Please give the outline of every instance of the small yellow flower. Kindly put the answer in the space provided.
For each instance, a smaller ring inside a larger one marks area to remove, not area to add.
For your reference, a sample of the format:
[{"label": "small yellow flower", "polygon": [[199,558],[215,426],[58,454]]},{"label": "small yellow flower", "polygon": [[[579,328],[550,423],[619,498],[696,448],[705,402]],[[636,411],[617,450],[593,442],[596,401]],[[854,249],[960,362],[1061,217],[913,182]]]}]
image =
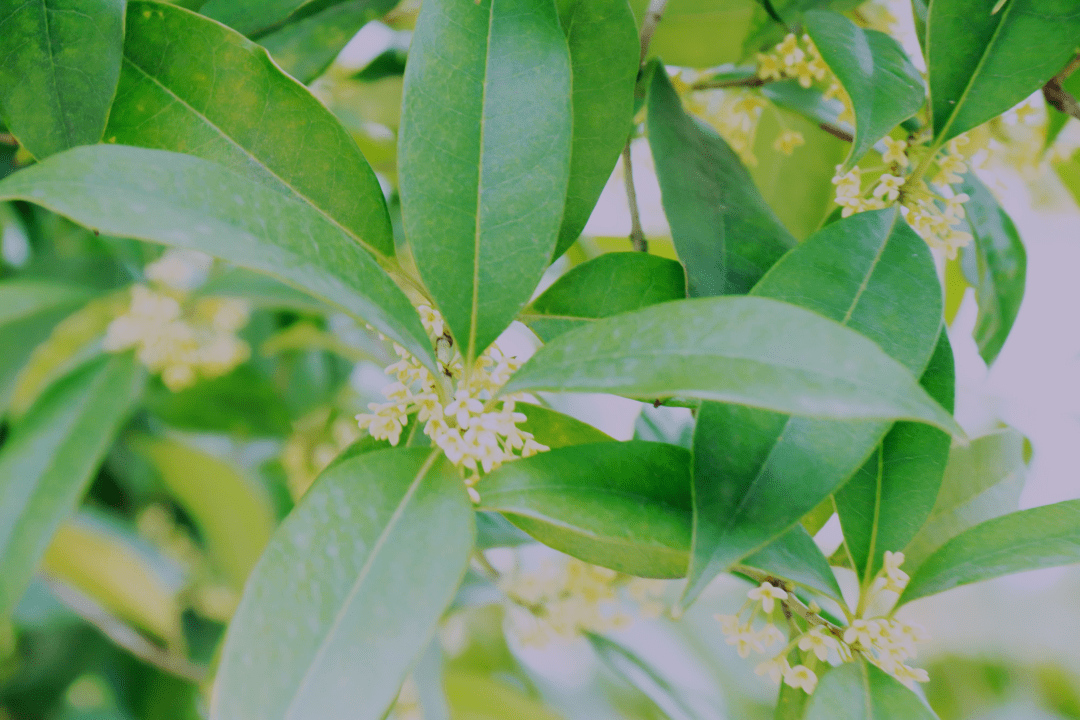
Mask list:
[{"label": "small yellow flower", "polygon": [[906,154],[907,143],[903,140],[896,140],[887,136],[882,140],[886,147],[886,151],[882,156],[882,160],[886,163],[896,162],[902,167],[907,167],[909,164],[909,160]]},{"label": "small yellow flower", "polygon": [[823,661],[827,659],[829,650],[837,648],[835,639],[825,633],[820,626],[816,626],[803,636],[799,641],[798,646],[801,651],[813,651],[818,658]]},{"label": "small yellow flower", "polygon": [[769,647],[774,644],[785,640],[785,636],[776,626],[771,623],[767,623],[757,634],[758,639],[765,648]]},{"label": "small yellow flower", "polygon": [[714,618],[720,623],[723,634],[728,636],[733,635],[739,632],[739,617],[735,615],[714,614]]},{"label": "small yellow flower", "polygon": [[899,197],[900,189],[904,183],[904,178],[886,173],[880,177],[878,183],[873,192],[874,197],[885,198],[889,201],[894,201]]},{"label": "small yellow flower", "polygon": [[949,154],[938,160],[938,172],[933,181],[937,185],[942,186],[948,184],[961,182],[962,178],[959,173],[963,173],[967,171],[968,167],[963,161],[961,156]]},{"label": "small yellow flower", "polygon": [[781,588],[776,587],[768,582],[762,582],[759,587],[751,589],[746,595],[752,600],[761,602],[762,608],[766,613],[773,613],[775,600],[786,600],[788,596],[787,592]]},{"label": "small yellow flower", "polygon": [[804,136],[796,131],[786,130],[779,135],[773,145],[774,149],[788,156],[792,155],[795,149],[805,144]]},{"label": "small yellow flower", "polygon": [[745,658],[749,656],[752,650],[760,653],[764,653],[764,649],[756,633],[749,629],[745,629],[726,638],[727,644],[735,646],[740,657]]},{"label": "small yellow flower", "polygon": [[857,642],[865,648],[870,648],[874,642],[881,634],[881,627],[877,621],[871,620],[855,619],[845,632],[843,638],[844,642],[850,645]]},{"label": "small yellow flower", "polygon": [[757,77],[763,80],[781,80],[781,76],[782,66],[778,57],[774,55],[758,53],[757,58],[758,62],[757,73]]},{"label": "small yellow flower", "polygon": [[770,660],[762,662],[756,666],[754,672],[759,676],[767,674],[774,683],[779,683],[784,676],[791,668],[786,658],[782,654]]},{"label": "small yellow flower", "polygon": [[787,670],[784,674],[784,680],[786,684],[794,688],[803,690],[808,694],[812,694],[816,687],[818,679],[815,673],[807,667],[803,665],[798,665]]}]

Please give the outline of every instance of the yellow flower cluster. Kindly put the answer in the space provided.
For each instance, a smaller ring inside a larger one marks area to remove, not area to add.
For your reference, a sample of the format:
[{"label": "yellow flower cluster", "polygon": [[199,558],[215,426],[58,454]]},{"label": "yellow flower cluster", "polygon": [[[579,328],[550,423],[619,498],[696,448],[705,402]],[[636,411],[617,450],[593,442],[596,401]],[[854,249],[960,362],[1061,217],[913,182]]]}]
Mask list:
[{"label": "yellow flower cluster", "polygon": [[[838,662],[843,664],[862,656],[911,688],[915,682],[926,682],[929,678],[924,670],[907,665],[906,661],[916,656],[915,644],[929,639],[921,628],[901,622],[891,617],[851,618],[848,627],[837,627],[820,616],[821,608],[814,603],[804,606],[780,585],[765,581],[748,592],[748,599],[737,615],[716,615],[728,644],[735,646],[741,657],[748,657],[752,652],[765,653],[767,648],[790,638],[780,651],[756,667],[755,672],[811,694],[816,687],[818,677],[815,669],[819,663]],[[886,552],[883,567],[867,592],[867,597],[860,607],[869,607],[878,592],[885,590],[900,593],[909,578],[900,568],[904,558],[902,553]],[[786,635],[774,623],[778,603],[783,605],[788,631]],[[802,663],[792,666],[788,659],[797,647]],[[754,626],[760,616],[766,621],[762,627]],[[795,618],[802,618],[805,628]]]},{"label": "yellow flower cluster", "polygon": [[759,163],[753,152],[758,127],[763,111],[770,104],[764,98],[752,92],[743,90],[711,90],[688,98],[688,110],[705,119],[738,155],[743,163],[748,166],[755,166]]},{"label": "yellow flower cluster", "polygon": [[[436,351],[440,366],[440,376],[436,377],[404,348],[395,343],[393,347],[400,360],[385,369],[396,380],[381,391],[389,402],[369,404],[370,412],[355,416],[361,430],[367,430],[375,439],[385,439],[395,446],[400,442],[401,434],[413,412],[418,413],[418,422],[425,422],[424,431],[454,465],[469,470],[465,483],[474,502],[480,500],[474,487],[481,477],[480,470],[486,473],[513,459],[532,456],[549,448],[535,440],[533,434],[518,428],[527,417],[516,409],[514,397],[498,398],[499,390],[519,367],[517,359],[505,355],[495,343],[485,351],[467,372],[440,313],[427,305],[418,308],[423,324]],[[493,408],[499,402],[501,409]]]},{"label": "yellow flower cluster", "polygon": [[793,34],[789,34],[769,53],[758,53],[757,58],[758,62],[757,75],[760,79],[777,81],[786,78],[796,79],[803,88],[810,88],[814,80],[824,80],[829,70],[822,60],[816,47],[807,35],[802,36],[802,42]]},{"label": "yellow flower cluster", "polygon": [[161,374],[163,383],[171,390],[177,391],[193,385],[200,377],[211,378],[223,375],[250,357],[250,347],[235,334],[248,323],[249,309],[244,301],[224,298],[191,298],[187,294],[200,270],[181,253],[169,251],[162,259],[146,267],[145,276],[156,284],[153,289],[144,285],[133,285],[128,309],[108,325],[103,345],[107,352],[122,352],[135,348],[138,359],[152,372]]},{"label": "yellow flower cluster", "polygon": [[665,608],[659,599],[667,585],[662,581],[632,577],[569,557],[561,557],[557,560],[546,560],[537,570],[503,575],[498,584],[511,602],[507,616],[510,626],[523,645],[544,646],[556,639],[573,640],[585,632],[602,633],[629,626],[635,619],[657,618]]},{"label": "yellow flower cluster", "polygon": [[842,216],[847,217],[855,213],[883,208],[899,202],[902,213],[908,223],[932,248],[940,250],[950,259],[955,258],[959,249],[969,244],[973,239],[970,233],[963,230],[965,211],[963,205],[969,198],[967,194],[954,190],[951,185],[962,181],[961,174],[969,170],[961,149],[969,142],[966,137],[960,136],[948,142],[945,154],[936,159],[937,172],[932,181],[934,189],[915,174],[905,174],[911,164],[907,154],[908,145],[906,141],[887,137],[882,140],[886,148],[881,157],[888,169],[875,179],[869,197],[863,186],[862,170],[857,166],[846,174],[834,176],[833,182],[836,187],[835,202],[843,208]]},{"label": "yellow flower cluster", "polygon": [[283,446],[280,458],[286,477],[287,487],[294,501],[298,500],[307,490],[315,479],[341,451],[360,438],[360,432],[355,422],[345,416],[337,415],[332,408],[324,407],[312,411],[293,424],[293,432]]}]

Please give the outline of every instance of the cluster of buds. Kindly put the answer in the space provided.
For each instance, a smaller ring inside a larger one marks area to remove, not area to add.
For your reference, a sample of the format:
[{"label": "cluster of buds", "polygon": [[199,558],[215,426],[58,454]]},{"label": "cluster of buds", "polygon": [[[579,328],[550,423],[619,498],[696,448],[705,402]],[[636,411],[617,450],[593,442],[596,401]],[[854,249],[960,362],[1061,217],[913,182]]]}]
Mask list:
[{"label": "cluster of buds", "polygon": [[855,213],[883,208],[899,203],[903,215],[911,227],[933,248],[941,251],[950,259],[955,258],[959,249],[970,243],[973,239],[971,234],[962,229],[966,215],[963,205],[969,198],[966,193],[955,191],[952,185],[962,181],[961,174],[969,170],[961,149],[970,141],[962,135],[947,142],[946,152],[936,159],[937,172],[929,185],[916,173],[909,173],[908,141],[887,137],[883,139],[885,150],[881,155],[887,169],[867,187],[863,188],[863,171],[857,166],[846,174],[833,177],[836,188],[835,202],[843,208],[842,216],[847,217]]},{"label": "cluster of buds", "polygon": [[509,600],[507,619],[511,630],[524,646],[544,646],[555,640],[572,640],[584,633],[603,633],[626,627],[638,619],[652,619],[660,616],[665,608],[660,599],[666,588],[664,581],[636,578],[565,556],[545,561],[537,570],[514,572],[501,577],[498,584]]},{"label": "cluster of buds", "polygon": [[244,301],[228,298],[190,298],[190,292],[203,274],[201,258],[192,253],[170,250],[162,258],[146,267],[145,276],[154,286],[134,285],[127,311],[109,323],[103,345],[106,351],[120,353],[134,348],[139,361],[154,373],[160,373],[163,382],[170,390],[177,391],[195,384],[199,378],[214,378],[225,374],[250,357],[250,347],[235,334],[248,323],[249,307]]},{"label": "cluster of buds", "polygon": [[339,414],[332,407],[317,408],[293,423],[293,432],[283,446],[280,458],[286,477],[287,487],[294,501],[299,500],[316,478],[340,452],[360,438],[360,432],[355,422],[346,415]]},{"label": "cluster of buds", "polygon": [[[923,630],[890,617],[852,618],[848,627],[837,626],[822,617],[820,606],[813,602],[804,606],[780,580],[766,580],[748,592],[748,599],[737,615],[715,615],[729,644],[735,646],[740,656],[746,658],[753,652],[765,654],[770,646],[787,641],[778,652],[755,668],[755,672],[812,694],[818,683],[818,664],[846,663],[862,657],[909,686],[929,680],[926,671],[905,664],[917,655],[915,645],[928,639]],[[903,553],[886,552],[884,566],[867,590],[867,597],[860,607],[869,607],[878,593],[883,590],[901,592],[909,577],[899,567],[904,559]],[[787,628],[787,634],[776,625],[783,622]],[[791,657],[801,658],[799,663],[791,665]],[[782,609],[781,620],[777,620],[778,605]],[[763,626],[756,625],[759,618],[764,620]]]},{"label": "cluster of buds", "polygon": [[776,81],[786,78],[796,79],[802,87],[809,88],[815,80],[822,81],[827,77],[828,70],[812,40],[805,34],[800,40],[795,34],[788,34],[782,42],[776,45],[774,51],[767,53],[758,53],[757,58],[758,62],[757,75],[760,79],[767,81]]},{"label": "cluster of buds", "polygon": [[400,359],[385,369],[395,380],[381,391],[389,402],[369,404],[370,412],[356,415],[360,430],[367,430],[375,439],[385,439],[396,447],[411,414],[417,413],[419,422],[425,423],[423,431],[454,465],[469,471],[465,479],[471,498],[478,503],[479,496],[474,487],[484,473],[490,472],[505,462],[521,457],[528,457],[549,449],[517,426],[528,418],[516,409],[514,397],[498,398],[499,390],[519,367],[518,361],[502,352],[496,343],[488,348],[467,371],[439,312],[426,305],[417,308],[438,357],[440,376],[434,375],[403,347],[395,343],[393,349]]}]

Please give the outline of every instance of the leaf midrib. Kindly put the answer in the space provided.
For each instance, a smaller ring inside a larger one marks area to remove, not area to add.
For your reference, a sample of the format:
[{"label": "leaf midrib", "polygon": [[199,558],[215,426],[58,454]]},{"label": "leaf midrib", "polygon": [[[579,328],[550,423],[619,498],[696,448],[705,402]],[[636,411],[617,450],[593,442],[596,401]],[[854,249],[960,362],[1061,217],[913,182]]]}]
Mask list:
[{"label": "leaf midrib", "polygon": [[472,368],[476,354],[476,341],[479,310],[479,281],[482,221],[481,222],[484,167],[484,156],[487,109],[487,94],[490,83],[489,70],[491,59],[491,41],[493,33],[494,9],[496,0],[490,0],[489,8],[488,29],[484,50],[485,65],[481,96],[478,141],[478,171],[477,180],[472,289],[469,329],[465,367]]}]

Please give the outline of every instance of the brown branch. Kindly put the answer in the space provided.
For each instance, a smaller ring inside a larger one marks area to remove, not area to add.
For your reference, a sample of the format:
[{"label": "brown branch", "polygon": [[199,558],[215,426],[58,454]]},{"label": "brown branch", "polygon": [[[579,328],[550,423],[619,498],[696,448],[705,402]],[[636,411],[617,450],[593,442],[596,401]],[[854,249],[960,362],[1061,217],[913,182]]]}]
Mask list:
[{"label": "brown branch", "polygon": [[642,228],[633,177],[630,142],[629,140],[622,151],[624,181],[631,220],[631,229],[630,238],[634,252],[648,252],[648,245]]},{"label": "brown branch", "polygon": [[1046,102],[1060,112],[1080,120],[1080,102],[1070,93],[1064,89],[1063,83],[1072,73],[1080,69],[1080,54],[1077,54],[1063,69],[1043,86],[1042,91]]},{"label": "brown branch", "polygon": [[822,130],[846,142],[853,142],[854,139],[852,135],[846,131],[836,126],[826,123],[820,123],[819,126]]},{"label": "brown branch", "polygon": [[742,87],[753,88],[760,87],[771,81],[754,76],[749,77],[725,79],[719,80],[704,80],[693,83],[690,87],[691,90],[724,89],[722,88]]},{"label": "brown branch", "polygon": [[12,134],[8,133],[0,133],[0,144],[12,146],[17,146],[18,142]]},{"label": "brown branch", "polygon": [[167,673],[195,683],[200,683],[207,675],[207,669],[152,643],[140,633],[107,611],[91,598],[75,588],[55,578],[42,576],[54,596],[69,609],[85,621],[99,630],[113,642],[141,660]]},{"label": "brown branch", "polygon": [[640,64],[644,64],[652,38],[666,8],[667,0],[650,0],[642,25],[640,37]]}]

